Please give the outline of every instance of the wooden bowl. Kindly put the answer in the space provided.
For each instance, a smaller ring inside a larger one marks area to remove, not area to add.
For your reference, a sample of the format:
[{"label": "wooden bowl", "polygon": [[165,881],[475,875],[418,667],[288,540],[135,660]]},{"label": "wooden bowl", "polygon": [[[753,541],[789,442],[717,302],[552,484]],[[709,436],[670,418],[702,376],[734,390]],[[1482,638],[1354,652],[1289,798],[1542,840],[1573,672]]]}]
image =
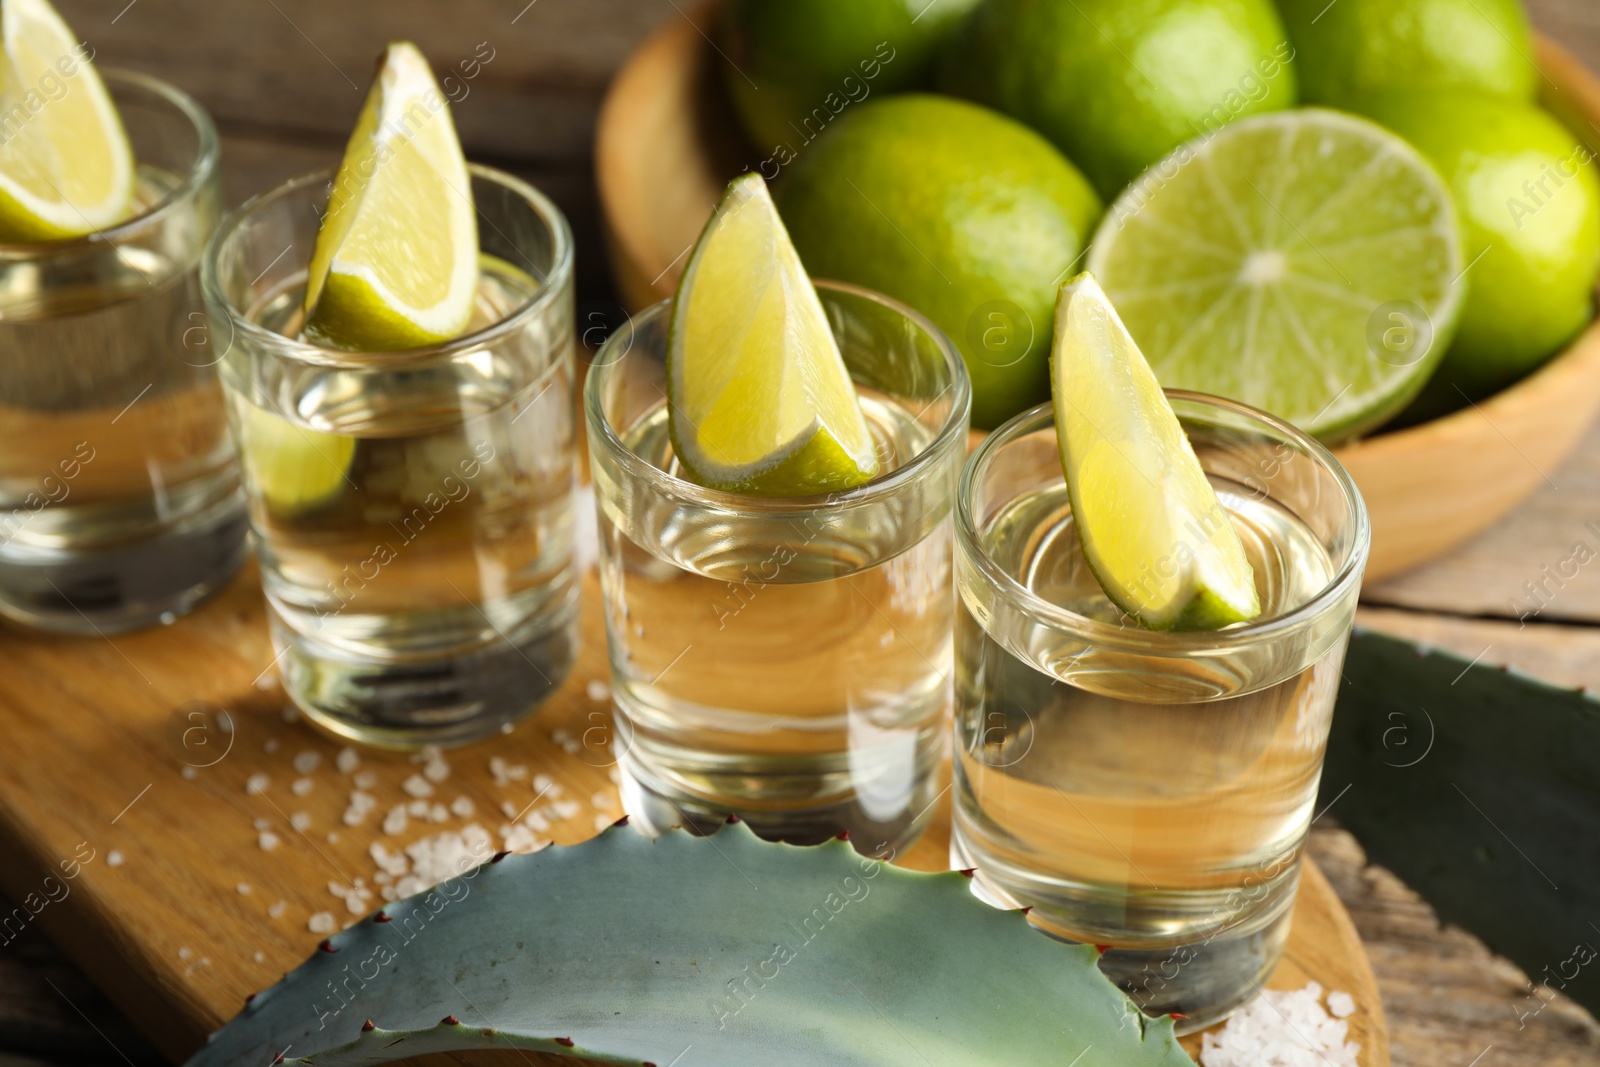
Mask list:
[{"label": "wooden bowl", "polygon": [[[1377,581],[1446,552],[1491,525],[1551,479],[1600,411],[1600,323],[1594,324],[1567,349],[1526,378],[1485,401],[1428,423],[1346,445],[1336,451],[1359,485],[1371,513],[1373,540],[1366,578]],[[640,47],[616,76],[602,108],[597,135],[596,164],[610,261],[623,301],[634,311],[671,296],[690,248],[730,177],[761,162],[740,133],[721,83],[720,58],[709,39],[717,3],[713,1],[670,23]],[[1575,128],[1600,124],[1600,82],[1559,46],[1540,38],[1537,56],[1545,74],[1543,104]]]}]

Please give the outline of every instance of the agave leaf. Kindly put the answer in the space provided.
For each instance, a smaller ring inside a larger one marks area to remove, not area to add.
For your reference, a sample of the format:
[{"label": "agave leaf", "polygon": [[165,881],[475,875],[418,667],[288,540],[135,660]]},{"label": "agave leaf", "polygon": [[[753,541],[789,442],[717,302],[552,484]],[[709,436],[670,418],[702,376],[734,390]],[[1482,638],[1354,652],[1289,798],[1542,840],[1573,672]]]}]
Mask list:
[{"label": "agave leaf", "polygon": [[1521,966],[1542,989],[1514,1006],[1519,1016],[1538,1013],[1548,996],[1542,987],[1561,991],[1596,1012],[1600,1005],[1600,850],[1600,703],[1584,692],[1558,688],[1513,671],[1483,666],[1378,634],[1357,631],[1350,645],[1322,782],[1323,806],[1338,801],[1333,813],[1360,840],[1370,860],[1389,868],[1427,899],[1443,920],[1460,925]]},{"label": "agave leaf", "polygon": [[1094,948],[1058,943],[1031,929],[1022,913],[997,911],[977,901],[960,873],[919,874],[860,857],[843,841],[805,848],[762,842],[741,824],[702,839],[676,831],[654,840],[620,826],[578,846],[504,857],[383,910],[330,939],[308,961],[260,995],[188,1062],[193,1067],[274,1061],[323,1067],[387,1062],[428,1052],[515,1047],[625,1064],[670,1064],[692,1047],[696,1067],[779,1062],[794,1067],[915,1067],[994,1064],[1093,1067],[1173,1067],[1193,1064],[1175,1040],[1171,1019],[1147,1020],[1098,970]]}]

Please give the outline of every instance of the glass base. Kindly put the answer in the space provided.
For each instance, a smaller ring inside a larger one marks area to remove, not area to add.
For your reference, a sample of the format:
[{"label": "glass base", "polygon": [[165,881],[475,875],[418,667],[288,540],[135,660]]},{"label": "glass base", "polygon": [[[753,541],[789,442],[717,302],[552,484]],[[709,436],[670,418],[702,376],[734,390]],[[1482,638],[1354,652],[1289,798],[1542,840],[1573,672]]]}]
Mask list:
[{"label": "glass base", "polygon": [[1151,1018],[1174,1014],[1177,1034],[1190,1034],[1220,1022],[1259,993],[1280,962],[1287,944],[1298,877],[1298,864],[1248,890],[1130,894],[1128,890],[1070,885],[994,861],[963,834],[959,819],[952,828],[950,862],[955,869],[976,869],[970,884],[975,895],[997,908],[1013,910],[1030,905],[1029,921],[1043,932],[1064,941],[1110,946],[1100,956],[1100,969]]},{"label": "glass base", "polygon": [[269,602],[269,624],[284,690],[311,722],[339,738],[390,749],[413,750],[426,745],[457,746],[498,734],[529,715],[567,679],[577,655],[576,605],[569,605],[552,618],[544,618],[504,641],[466,653],[390,660],[357,656],[321,643],[288,627]]},{"label": "glass base", "polygon": [[171,530],[145,541],[98,550],[46,549],[12,544],[0,545],[0,615],[27,626],[46,631],[77,635],[125,632],[160,623],[165,624],[190,611],[226,584],[246,559],[248,524],[242,497],[237,496],[185,530]]},{"label": "glass base", "polygon": [[868,814],[858,798],[850,797],[823,805],[779,808],[761,805],[755,796],[746,802],[718,803],[669,788],[629,753],[619,761],[620,778],[619,787],[623,807],[635,827],[653,837],[676,827],[703,836],[715,833],[734,813],[763,839],[799,845],[816,845],[845,833],[860,854],[889,861],[913,845],[928,827],[937,798],[930,775],[925,798],[919,794],[898,816],[886,819]]}]

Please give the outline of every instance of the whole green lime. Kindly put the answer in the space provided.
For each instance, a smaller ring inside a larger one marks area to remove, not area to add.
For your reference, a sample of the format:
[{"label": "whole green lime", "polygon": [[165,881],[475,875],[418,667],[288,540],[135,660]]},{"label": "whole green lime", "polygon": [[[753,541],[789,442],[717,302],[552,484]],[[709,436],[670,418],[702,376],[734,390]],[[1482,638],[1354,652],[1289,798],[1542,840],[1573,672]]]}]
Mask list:
[{"label": "whole green lime", "polygon": [[926,94],[905,94],[852,108],[792,166],[778,192],[779,209],[810,275],[856,283],[897,298],[927,315],[960,349],[973,380],[973,424],[987,428],[1048,397],[1047,363],[1056,290],[1077,262],[1102,206],[1086,179],[1041,136],[1002,115],[963,101]]},{"label": "whole green lime", "polygon": [[1468,88],[1525,101],[1532,100],[1539,75],[1533,62],[1529,24],[1518,0],[1336,0],[1279,0],[1279,8],[1296,52],[1302,96],[1306,102],[1349,108],[1359,95],[1390,89]]},{"label": "whole green lime", "polygon": [[781,146],[796,154],[847,108],[874,95],[901,91],[925,83],[945,37],[978,0],[733,0],[725,7],[718,37],[726,59],[725,80],[741,122],[757,148],[772,153]]},{"label": "whole green lime", "polygon": [[1110,198],[1146,167],[1181,144],[1244,115],[1293,107],[1297,100],[1296,75],[1289,43],[1270,0],[989,0],[975,12],[944,59],[942,81],[947,90],[999,109],[1042,132],[1086,172],[1102,195]]},{"label": "whole green lime", "polygon": [[1594,151],[1544,111],[1532,105],[1461,90],[1377,93],[1358,102],[1359,109],[1407,139],[1435,164],[1451,187],[1462,226],[1468,293],[1455,338],[1429,387],[1457,403],[1489,394],[1535,368],[1577,334],[1591,317],[1595,282],[1600,268],[1600,190]]}]

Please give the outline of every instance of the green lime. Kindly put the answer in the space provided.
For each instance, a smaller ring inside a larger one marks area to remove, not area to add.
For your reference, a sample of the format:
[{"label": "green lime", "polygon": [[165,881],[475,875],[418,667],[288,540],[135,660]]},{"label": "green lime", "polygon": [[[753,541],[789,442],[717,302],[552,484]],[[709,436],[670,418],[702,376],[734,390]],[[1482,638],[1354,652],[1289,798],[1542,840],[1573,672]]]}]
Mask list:
[{"label": "green lime", "polygon": [[1594,168],[1595,152],[1551,117],[1533,105],[1457,90],[1379,93],[1360,102],[1360,109],[1406,138],[1437,166],[1451,186],[1461,221],[1468,290],[1456,336],[1429,388],[1454,407],[1488,394],[1528,372],[1566,344],[1590,320],[1600,256],[1600,184]]},{"label": "green lime", "polygon": [[875,448],[852,383],[820,302],[759,175],[749,172],[731,182],[691,255],[674,299],[667,354],[667,383],[670,433],[676,457],[692,479],[708,487],[764,496],[798,496],[845,489],[870,479],[877,471]]},{"label": "green lime", "polygon": [[1524,101],[1533,99],[1538,77],[1528,21],[1518,0],[1303,0],[1277,0],[1295,50],[1304,101],[1347,108],[1362,94],[1387,89],[1471,88]]},{"label": "green lime", "polygon": [[[47,0],[5,0],[3,7],[4,55],[0,59],[0,86],[4,86],[5,133],[0,138],[0,242],[32,242],[56,240],[92,233],[123,221],[129,213],[135,187],[135,160],[116,108],[78,40]],[[41,95],[52,84],[61,94]]]},{"label": "green lime", "polygon": [[1108,597],[1123,611],[1150,629],[1217,629],[1261,614],[1254,575],[1237,532],[1221,504],[1156,377],[1093,275],[1085,273],[1062,286],[1058,300],[1050,365],[1056,433],[1076,526],[1088,565]]},{"label": "green lime", "polygon": [[1095,272],[1163,385],[1227,396],[1260,407],[1328,440],[1352,435],[1383,423],[1416,394],[1440,359],[1459,315],[1464,261],[1449,190],[1433,166],[1398,136],[1367,120],[1333,111],[1306,109],[1245,119],[1180,150],[1150,170],[1111,207],[1092,244],[1088,267]]},{"label": "green lime", "polygon": [[469,175],[446,102],[421,51],[403,41],[388,47],[335,179],[329,206],[316,240],[306,288],[307,334],[342,347],[368,351],[385,351],[425,346],[456,336],[466,328],[473,312],[478,282],[478,242]]},{"label": "green lime", "polygon": [[250,404],[241,404],[240,428],[243,463],[252,483],[270,510],[285,518],[303,515],[332,502],[343,493],[356,447],[355,438],[300,427],[281,416]]},{"label": "green lime", "polygon": [[948,50],[943,83],[952,92],[995,107],[1044,133],[1087,174],[1104,197],[1112,197],[1144,168],[1196,136],[1212,132],[1241,116],[1293,107],[1298,97],[1291,49],[1270,0],[988,0],[964,27],[961,45]]},{"label": "green lime", "polygon": [[905,94],[852,108],[795,163],[779,190],[779,207],[810,274],[862,284],[905,302],[929,317],[961,350],[973,382],[973,424],[989,429],[1048,396],[1047,355],[1055,290],[1077,262],[1102,205],[1084,178],[1042,137],[1006,117],[966,102],[924,94]]},{"label": "green lime", "polygon": [[873,96],[903,91],[925,82],[943,41],[978,0],[733,0],[724,10],[718,39],[727,61],[724,76],[738,115],[757,149],[776,154],[768,178],[812,140],[844,110]]}]

